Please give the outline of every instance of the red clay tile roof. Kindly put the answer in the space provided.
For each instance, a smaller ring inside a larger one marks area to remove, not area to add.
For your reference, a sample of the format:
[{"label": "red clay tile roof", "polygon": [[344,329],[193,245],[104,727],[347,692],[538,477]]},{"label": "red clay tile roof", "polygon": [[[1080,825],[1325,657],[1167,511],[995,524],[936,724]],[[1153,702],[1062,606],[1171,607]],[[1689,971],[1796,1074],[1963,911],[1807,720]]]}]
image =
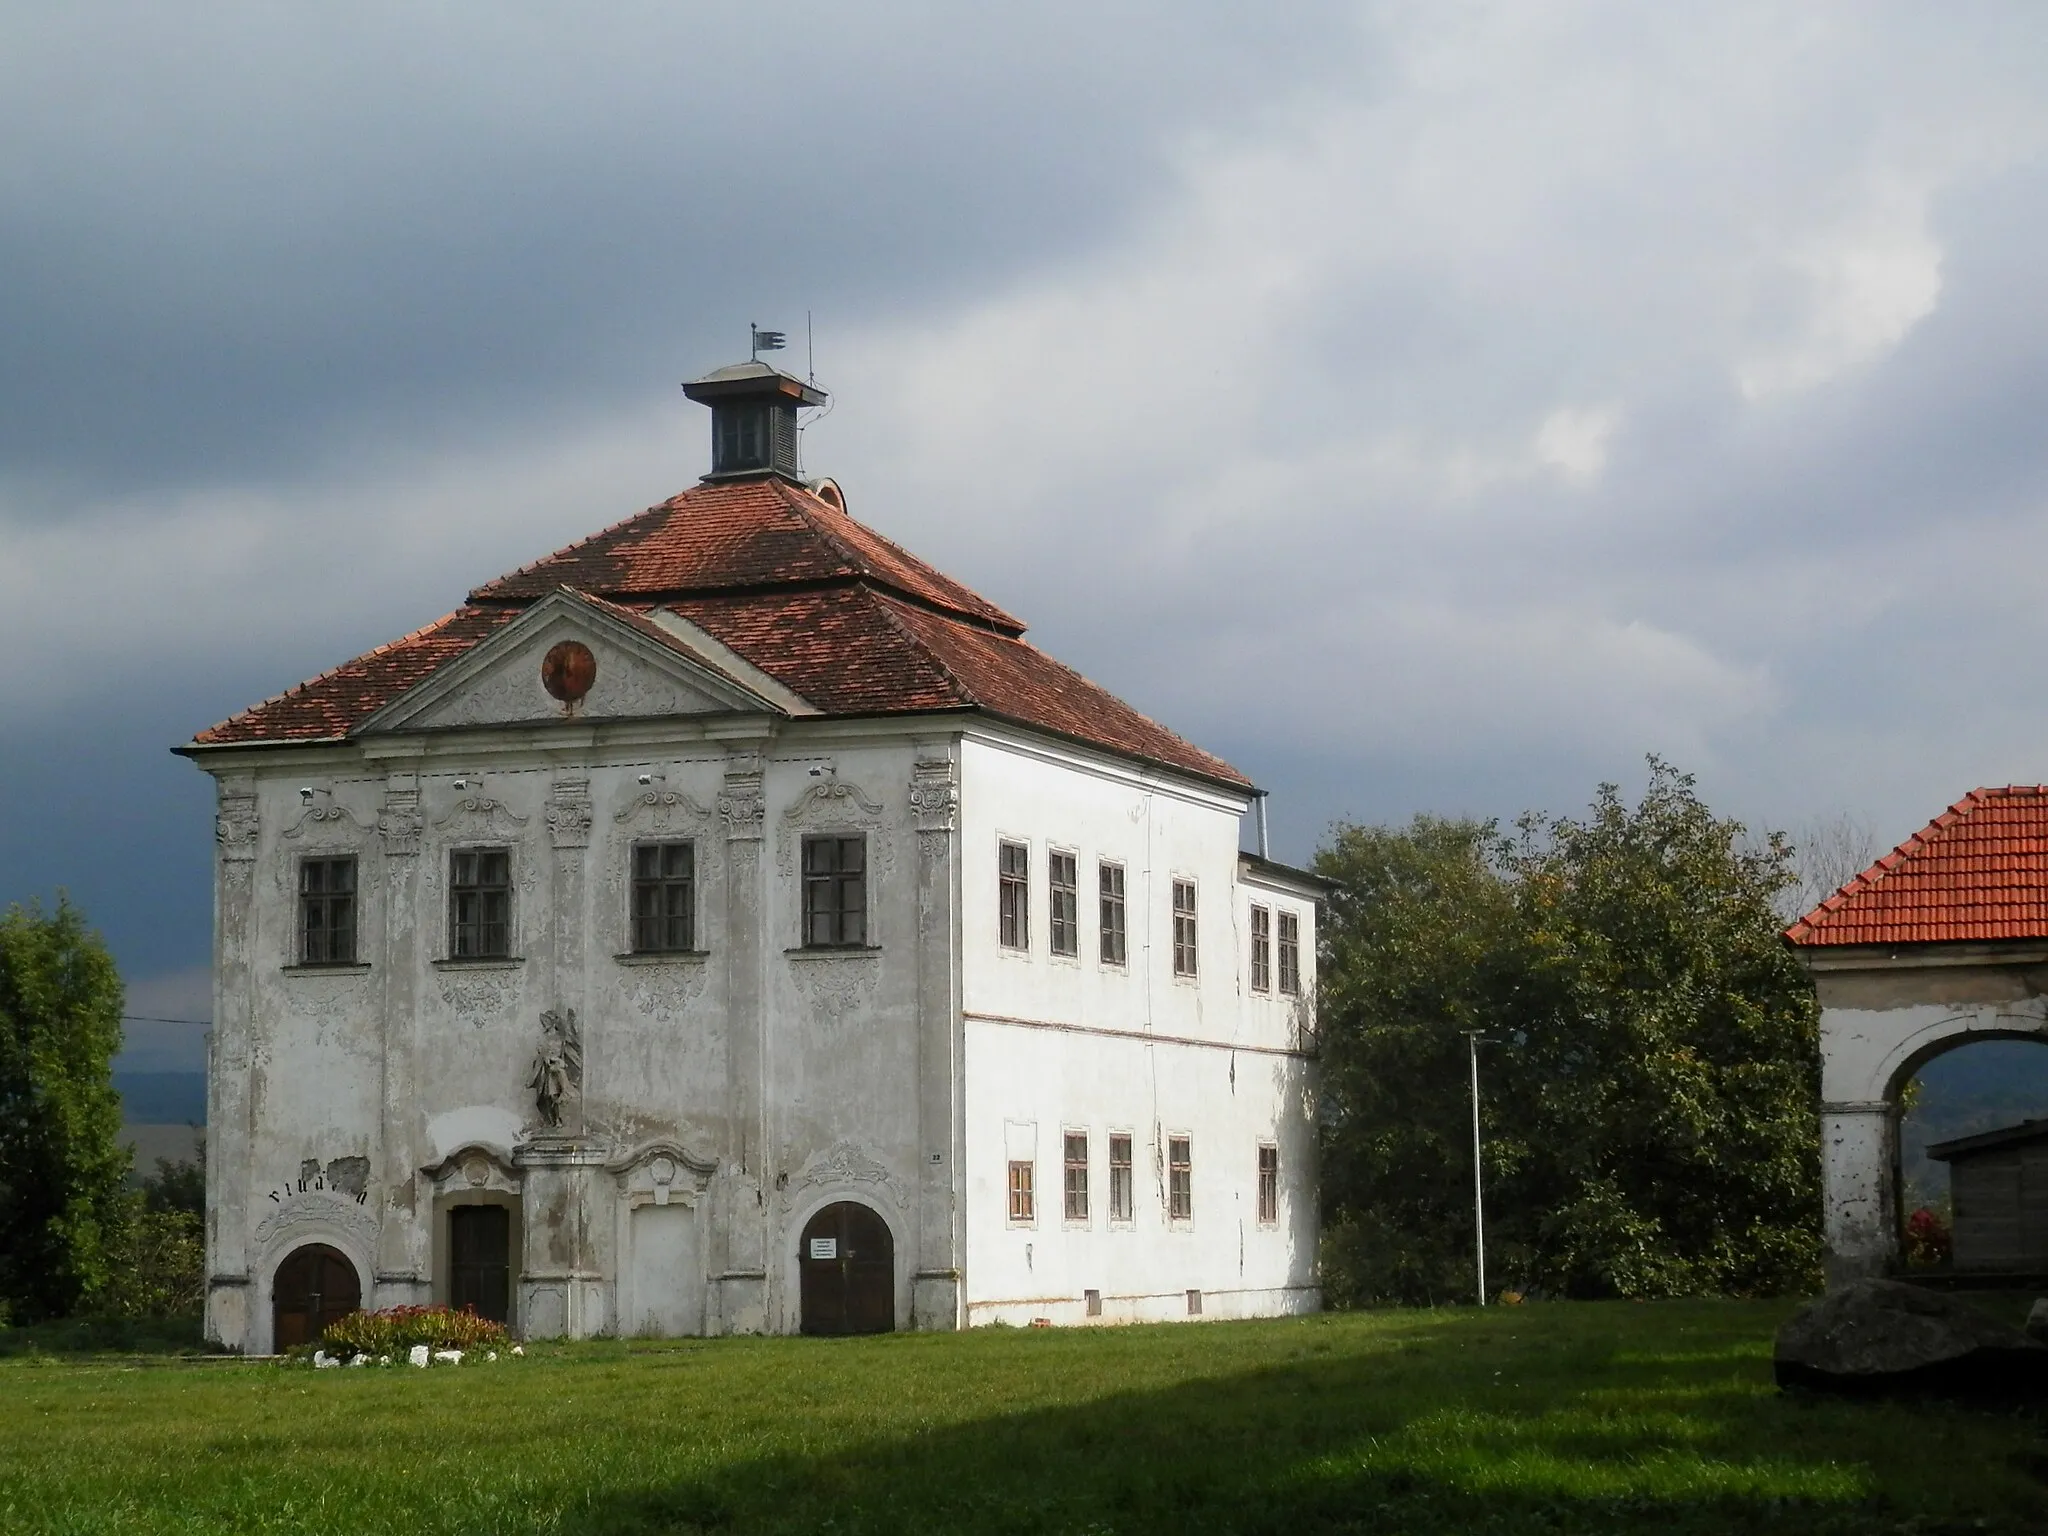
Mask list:
[{"label": "red clay tile roof", "polygon": [[860,579],[927,604],[1012,633],[1022,633],[1023,623],[805,490],[771,477],[697,486],[574,545],[473,591],[471,603],[534,600],[563,585],[618,601]]},{"label": "red clay tile roof", "polygon": [[193,740],[200,745],[333,739],[343,736],[359,722],[519,615],[516,609],[485,610],[467,606],[411,634],[358,657],[197,734]]},{"label": "red clay tile roof", "polygon": [[468,605],[425,629],[357,659],[197,735],[197,746],[336,739],[550,593],[565,586],[660,640],[670,638],[643,615],[663,607],[687,619],[827,715],[870,715],[975,710],[1211,779],[1249,788],[1248,779],[1022,640],[1022,623],[814,496],[776,479],[703,485],[471,593]]},{"label": "red clay tile roof", "polygon": [[2048,785],[1976,789],[1786,930],[1787,941],[1800,947],[2048,939]]}]

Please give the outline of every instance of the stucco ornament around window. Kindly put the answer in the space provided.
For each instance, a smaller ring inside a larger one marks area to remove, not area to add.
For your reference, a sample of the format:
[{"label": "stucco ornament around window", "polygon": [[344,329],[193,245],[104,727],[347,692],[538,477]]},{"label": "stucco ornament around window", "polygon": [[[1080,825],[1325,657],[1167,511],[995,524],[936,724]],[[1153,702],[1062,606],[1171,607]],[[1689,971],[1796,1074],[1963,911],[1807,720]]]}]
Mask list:
[{"label": "stucco ornament around window", "polygon": [[789,1181],[788,1192],[792,1200],[808,1189],[851,1185],[868,1186],[874,1190],[886,1192],[893,1201],[897,1196],[895,1182],[886,1168],[851,1141],[841,1141],[807,1161],[800,1173]]},{"label": "stucco ornament around window", "polygon": [[442,1001],[466,1024],[474,1028],[480,1028],[500,1018],[513,1003],[521,990],[523,978],[517,970],[496,972],[451,974],[439,978],[437,989]]},{"label": "stucco ornament around window", "polygon": [[[778,869],[786,877],[793,877],[804,832],[847,830],[881,831],[886,818],[884,806],[851,782],[828,778],[811,785],[783,812],[776,853]],[[870,860],[886,870],[894,870],[894,848],[889,838],[878,836],[870,839]]]},{"label": "stucco ornament around window", "polygon": [[350,1239],[357,1249],[373,1250],[378,1231],[378,1217],[362,1203],[325,1194],[306,1194],[283,1204],[258,1224],[253,1237],[260,1253],[281,1242],[288,1246],[338,1235]]},{"label": "stucco ornament around window", "polygon": [[527,1087],[533,1091],[537,1110],[547,1127],[558,1128],[565,1122],[565,1107],[573,1108],[582,1094],[582,1046],[574,1009],[559,1013],[551,1010],[541,1014],[542,1038]]},{"label": "stucco ornament around window", "polygon": [[617,1181],[629,1208],[647,1204],[664,1206],[675,1203],[694,1207],[717,1169],[716,1161],[698,1155],[673,1140],[660,1139],[643,1144],[604,1165]]},{"label": "stucco ornament around window", "polygon": [[330,1020],[367,1012],[373,1000],[371,981],[367,967],[349,967],[339,971],[329,971],[288,968],[283,971],[283,989],[287,1006],[294,1015],[315,1020]]},{"label": "stucco ornament around window", "polygon": [[530,818],[514,814],[502,799],[472,791],[462,796],[432,822],[437,830],[452,830],[467,835],[511,837],[527,825]]},{"label": "stucco ornament around window", "polygon": [[836,1025],[865,1007],[874,989],[878,967],[871,954],[841,955],[826,950],[793,958],[791,969],[796,986],[805,994],[821,1024]]},{"label": "stucco ornament around window", "polygon": [[360,840],[351,834],[369,830],[368,826],[344,805],[332,799],[330,792],[317,791],[330,797],[324,801],[316,799],[308,802],[294,821],[282,834],[286,839],[299,840],[311,835],[327,831],[343,834],[337,841],[350,848],[358,846]]},{"label": "stucco ornament around window", "polygon": [[437,1162],[422,1167],[420,1171],[438,1194],[478,1191],[516,1195],[521,1192],[520,1172],[507,1161],[498,1149],[479,1142],[469,1142],[458,1147]]}]

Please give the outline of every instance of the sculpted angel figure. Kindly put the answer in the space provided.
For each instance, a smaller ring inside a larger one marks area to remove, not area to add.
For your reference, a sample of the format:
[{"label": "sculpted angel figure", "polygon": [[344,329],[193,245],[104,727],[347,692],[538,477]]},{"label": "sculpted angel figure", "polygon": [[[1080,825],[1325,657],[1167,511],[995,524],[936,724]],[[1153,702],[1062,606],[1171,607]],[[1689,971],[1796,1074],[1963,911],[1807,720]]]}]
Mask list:
[{"label": "sculpted angel figure", "polygon": [[563,1119],[562,1106],[571,1093],[580,1090],[582,1066],[581,1047],[575,1012],[572,1008],[563,1015],[549,1010],[541,1015],[542,1041],[536,1055],[528,1086],[534,1093],[536,1107],[549,1128],[559,1127]]}]

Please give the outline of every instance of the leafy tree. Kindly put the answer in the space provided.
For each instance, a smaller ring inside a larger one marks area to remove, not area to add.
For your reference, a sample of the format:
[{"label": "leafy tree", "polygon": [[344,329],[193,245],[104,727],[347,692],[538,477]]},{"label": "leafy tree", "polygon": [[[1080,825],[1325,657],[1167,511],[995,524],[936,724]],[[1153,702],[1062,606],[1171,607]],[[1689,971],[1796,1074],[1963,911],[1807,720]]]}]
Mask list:
[{"label": "leafy tree", "polygon": [[1714,817],[1688,777],[1653,758],[1647,790],[1634,808],[1603,784],[1585,820],[1526,815],[1508,837],[1490,823],[1419,821],[1403,832],[1342,826],[1317,868],[1339,886],[1329,912],[1319,1015],[1324,1061],[1329,1278],[1337,1299],[1428,1301],[1471,1292],[1471,1151],[1465,1031],[1482,1029],[1489,1280],[1571,1296],[1773,1292],[1810,1284],[1819,1256],[1817,1010],[1808,978],[1781,941],[1774,903],[1795,875],[1782,837],[1752,843],[1739,823]]},{"label": "leafy tree", "polygon": [[1514,921],[1512,889],[1496,863],[1499,839],[1493,823],[1420,817],[1404,831],[1344,824],[1317,857],[1317,871],[1334,883],[1324,915],[1317,1004],[1321,1068],[1326,1284],[1333,1297],[1433,1302],[1471,1294],[1473,1235],[1465,1031],[1492,1026],[1496,968],[1510,947]]},{"label": "leafy tree", "polygon": [[140,1184],[146,1210],[154,1213],[181,1212],[202,1219],[205,1211],[205,1179],[203,1162],[191,1160],[177,1161],[159,1157],[155,1160],[156,1174],[142,1177]]},{"label": "leafy tree", "polygon": [[76,908],[63,898],[47,917],[38,904],[10,906],[0,917],[0,1297],[19,1321],[61,1316],[95,1306],[113,1285],[132,1201],[123,1187],[130,1159],[118,1139],[121,1115],[109,1068],[121,1041],[123,990],[113,960]]}]

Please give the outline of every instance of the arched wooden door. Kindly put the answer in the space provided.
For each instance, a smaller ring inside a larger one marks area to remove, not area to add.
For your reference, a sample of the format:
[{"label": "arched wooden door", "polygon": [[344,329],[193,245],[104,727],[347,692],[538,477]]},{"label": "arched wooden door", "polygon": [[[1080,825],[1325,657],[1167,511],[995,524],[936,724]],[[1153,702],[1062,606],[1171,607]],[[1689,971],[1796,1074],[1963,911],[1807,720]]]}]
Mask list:
[{"label": "arched wooden door", "polygon": [[799,1240],[801,1332],[815,1336],[891,1332],[895,1319],[893,1243],[887,1224],[869,1206],[843,1201],[826,1207],[812,1217]]},{"label": "arched wooden door", "polygon": [[359,1280],[353,1264],[338,1251],[325,1245],[311,1245],[294,1250],[279,1267],[273,1280],[273,1348],[278,1351],[317,1340],[327,1325],[360,1308]]}]

